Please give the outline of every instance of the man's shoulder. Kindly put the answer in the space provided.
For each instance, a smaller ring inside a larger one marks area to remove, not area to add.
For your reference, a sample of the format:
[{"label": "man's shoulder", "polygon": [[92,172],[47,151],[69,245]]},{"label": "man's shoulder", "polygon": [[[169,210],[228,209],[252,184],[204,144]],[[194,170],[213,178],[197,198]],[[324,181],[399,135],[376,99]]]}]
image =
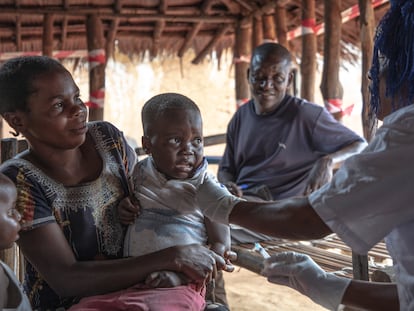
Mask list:
[{"label": "man's shoulder", "polygon": [[321,106],[317,104],[301,98],[292,96],[288,96],[287,98],[288,104],[291,109],[295,108],[295,113],[296,117],[301,117],[299,118],[307,119],[309,118],[313,120],[319,117],[325,111],[324,107]]},{"label": "man's shoulder", "polygon": [[316,111],[320,112],[325,108],[313,102],[311,102],[305,99],[293,96],[288,95],[287,98],[287,99],[290,103],[291,104],[298,106],[299,108],[304,110],[307,111]]}]

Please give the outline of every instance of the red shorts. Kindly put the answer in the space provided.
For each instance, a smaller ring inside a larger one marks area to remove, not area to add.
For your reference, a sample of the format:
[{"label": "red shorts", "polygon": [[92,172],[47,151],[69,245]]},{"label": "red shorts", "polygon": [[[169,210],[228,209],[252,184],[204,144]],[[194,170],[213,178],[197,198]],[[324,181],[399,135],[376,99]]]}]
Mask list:
[{"label": "red shorts", "polygon": [[204,310],[205,304],[205,289],[197,290],[195,285],[191,284],[187,285],[168,288],[153,288],[149,289],[136,286],[124,290],[102,295],[92,296],[81,299],[79,303],[71,307],[68,311],[116,311],[121,310],[126,311],[130,310],[139,311],[185,311],[183,310],[199,311]]}]

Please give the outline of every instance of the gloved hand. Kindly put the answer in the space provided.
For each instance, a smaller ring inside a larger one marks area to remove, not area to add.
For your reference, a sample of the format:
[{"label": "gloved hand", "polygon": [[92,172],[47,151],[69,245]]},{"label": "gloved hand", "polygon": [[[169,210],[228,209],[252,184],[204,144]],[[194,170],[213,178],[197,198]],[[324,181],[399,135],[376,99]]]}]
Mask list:
[{"label": "gloved hand", "polygon": [[267,277],[268,281],[276,284],[288,286],[307,296],[315,302],[330,310],[336,310],[341,302],[343,295],[351,280],[334,275],[334,274],[323,271],[308,255],[292,252],[284,252],[272,256],[264,261],[264,267],[262,274]]}]

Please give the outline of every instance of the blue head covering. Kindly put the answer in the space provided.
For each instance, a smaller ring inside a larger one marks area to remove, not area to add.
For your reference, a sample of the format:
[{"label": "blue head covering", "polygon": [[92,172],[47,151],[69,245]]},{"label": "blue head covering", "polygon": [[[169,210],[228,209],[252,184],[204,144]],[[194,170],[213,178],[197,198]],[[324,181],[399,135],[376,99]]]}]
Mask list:
[{"label": "blue head covering", "polygon": [[[411,104],[414,97],[414,0],[391,0],[391,6],[389,10],[380,21],[375,34],[374,43],[373,61],[370,72],[372,80],[371,89],[371,110],[375,113],[380,109],[379,94],[379,75],[385,67],[387,68],[386,77],[386,96],[394,98],[393,105],[394,110]],[[404,97],[399,92],[402,87],[407,88],[407,93]]]}]

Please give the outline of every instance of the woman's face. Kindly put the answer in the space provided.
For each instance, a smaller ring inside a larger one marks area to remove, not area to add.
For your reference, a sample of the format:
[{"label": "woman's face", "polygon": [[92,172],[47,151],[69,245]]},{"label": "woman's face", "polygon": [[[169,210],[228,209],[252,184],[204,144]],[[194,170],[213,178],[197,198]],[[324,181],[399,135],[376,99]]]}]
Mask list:
[{"label": "woman's face", "polygon": [[391,97],[387,97],[386,94],[386,70],[385,70],[381,72],[380,71],[379,80],[379,94],[380,108],[377,113],[377,118],[382,121],[384,118],[393,112],[393,109],[392,104],[393,100]]},{"label": "woman's face", "polygon": [[80,98],[79,88],[75,83],[70,73],[62,70],[56,70],[50,72],[44,73],[37,76],[32,83],[32,87],[33,91],[27,100],[28,111],[21,113],[23,124],[22,128],[17,128],[26,138],[32,146],[45,146],[60,149],[72,149],[78,147],[84,142],[87,129],[87,111],[86,107]]}]

